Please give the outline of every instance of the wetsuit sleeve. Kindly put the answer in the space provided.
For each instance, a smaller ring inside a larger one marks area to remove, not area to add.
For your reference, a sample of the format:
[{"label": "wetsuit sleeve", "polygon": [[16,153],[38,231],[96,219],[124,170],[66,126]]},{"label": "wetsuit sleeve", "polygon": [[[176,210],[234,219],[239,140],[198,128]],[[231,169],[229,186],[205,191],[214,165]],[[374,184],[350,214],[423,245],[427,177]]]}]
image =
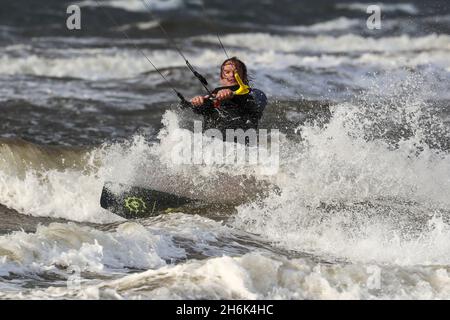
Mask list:
[{"label": "wetsuit sleeve", "polygon": [[261,118],[264,110],[267,103],[267,99],[264,93],[257,89],[252,89],[252,91],[247,95],[240,97],[243,100],[238,102],[241,107],[249,114],[253,115],[257,119]]}]

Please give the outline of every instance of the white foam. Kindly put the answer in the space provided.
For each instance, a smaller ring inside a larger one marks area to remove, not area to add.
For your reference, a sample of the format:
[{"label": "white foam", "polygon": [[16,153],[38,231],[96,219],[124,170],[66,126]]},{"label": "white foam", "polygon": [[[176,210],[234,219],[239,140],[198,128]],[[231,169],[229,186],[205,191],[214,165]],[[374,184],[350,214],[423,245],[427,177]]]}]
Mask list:
[{"label": "white foam", "polygon": [[[167,111],[163,117],[164,126],[159,134],[160,143],[147,143],[142,137],[137,136],[127,145],[116,144],[108,148],[103,158],[104,167],[103,171],[105,179],[132,185],[150,186],[154,189],[173,193],[198,199],[207,199],[212,202],[233,203],[241,201],[258,190],[258,186],[246,182],[248,174],[267,178],[257,164],[230,162],[231,164],[225,166],[222,162],[216,163],[208,163],[204,160],[201,164],[185,163],[178,160],[179,156],[177,153],[182,139],[192,135],[192,132],[186,129],[180,128],[180,119],[178,114],[172,111]],[[203,136],[204,141],[203,148],[203,154],[211,154],[218,148],[223,148],[225,143],[217,139],[213,139]],[[229,157],[234,158],[234,154]]]},{"label": "white foam", "polygon": [[348,30],[358,25],[362,22],[357,19],[351,19],[344,17],[340,17],[327,21],[321,22],[306,26],[302,25],[298,26],[294,26],[272,27],[274,28],[286,31],[303,32],[324,32],[340,30]]},{"label": "white foam", "polygon": [[[108,145],[93,151],[87,163],[89,170],[83,171],[74,168],[40,170],[35,168],[25,170],[25,174],[17,173],[24,169],[18,165],[14,157],[9,160],[8,153],[1,155],[5,165],[0,175],[0,182],[3,186],[0,191],[0,202],[23,213],[38,216],[57,217],[80,221],[107,222],[114,217],[99,207],[99,198],[104,181],[110,180],[129,184],[151,186],[158,190],[172,192],[182,195],[226,202],[246,197],[253,190],[258,190],[258,186],[246,186],[241,178],[247,175],[263,180],[269,180],[286,187],[286,192],[299,192],[312,204],[331,199],[364,199],[368,197],[397,197],[448,205],[446,193],[441,191],[449,188],[448,175],[448,163],[431,150],[425,149],[421,156],[410,158],[411,148],[422,137],[419,123],[411,123],[417,130],[417,138],[401,142],[399,150],[391,150],[388,145],[376,141],[368,143],[361,139],[354,139],[366,134],[360,120],[356,120],[362,107],[346,104],[338,105],[332,121],[324,131],[318,131],[314,128],[304,128],[302,135],[311,147],[305,153],[303,144],[281,145],[282,154],[279,174],[272,177],[264,176],[258,165],[250,167],[246,164],[225,166],[220,164],[196,165],[177,163],[173,161],[174,143],[180,142],[180,138],[190,132],[180,127],[178,114],[168,111],[163,118],[164,127],[159,136],[160,143],[149,143],[141,136],[134,137],[129,143]],[[416,99],[417,88],[413,86],[407,94],[412,97],[392,97],[393,105],[401,103],[411,115],[410,120],[418,121],[413,115],[419,114],[417,108],[423,107],[423,103]],[[402,109],[389,109],[389,103],[380,119],[388,114],[395,119],[401,119]],[[292,162],[296,163],[295,180],[282,180],[291,174]],[[213,141],[206,146],[214,150],[221,141]],[[395,85],[379,90],[384,91],[395,89]],[[404,78],[399,78],[399,83],[404,83]],[[300,201],[300,211],[304,207]],[[364,85],[374,87],[373,83]]]},{"label": "white foam", "polygon": [[3,297],[39,298],[43,299],[66,298],[91,299],[259,299],[421,299],[448,299],[450,295],[450,281],[447,271],[441,267],[427,267],[395,268],[373,265],[351,264],[320,264],[307,259],[289,259],[260,252],[255,252],[238,257],[218,257],[201,261],[191,260],[185,263],[126,276],[117,280],[104,281],[98,284],[86,284],[79,290],[68,290],[64,288],[51,287],[45,290],[34,290],[20,294],[14,293],[4,294]]},{"label": "white foam", "polygon": [[[144,72],[153,70],[151,66],[145,60],[145,58],[139,58],[138,53],[128,54],[124,52],[110,55],[105,54],[100,51],[98,53],[86,52],[87,55],[69,58],[59,58],[53,59],[32,55],[22,58],[15,58],[4,56],[1,59],[0,73],[7,74],[23,74],[43,76],[62,77],[74,77],[95,80],[115,78],[123,78],[132,77]],[[160,53],[167,57],[167,53]],[[151,58],[158,60],[155,56]]]},{"label": "white foam", "polygon": [[42,173],[34,172],[27,172],[24,179],[17,177],[1,174],[0,179],[2,187],[2,191],[0,194],[1,203],[22,213],[35,216],[62,218],[78,221],[107,222],[116,220],[117,218],[100,208],[99,203],[102,185],[102,181],[94,178],[94,176],[84,175],[78,171],[70,171],[60,172],[51,170],[47,172],[43,173],[45,178],[42,179]]},{"label": "white foam", "polygon": [[[450,50],[450,36],[442,34],[432,34],[421,37],[413,37],[406,35],[391,37],[384,37],[378,39],[351,34],[343,35],[335,37],[333,36],[321,35],[313,37],[306,37],[297,35],[293,36],[284,36],[272,35],[264,33],[247,33],[243,34],[231,34],[220,37],[225,46],[233,47],[235,46],[248,49],[260,51],[266,51],[268,42],[273,50],[281,52],[312,51],[316,51],[326,53],[340,52],[345,53],[370,51],[373,52],[395,52],[417,50]],[[203,36],[198,39],[214,43],[218,40],[212,36]]]},{"label": "white foam", "polygon": [[[164,118],[165,129],[160,133],[161,143],[148,143],[144,137],[137,135],[127,142],[103,146],[78,157],[83,158],[84,167],[71,167],[70,162],[66,165],[52,158],[52,153],[40,152],[40,147],[25,143],[15,148],[9,148],[7,143],[3,146],[0,160],[3,164],[0,174],[0,203],[27,215],[46,217],[63,218],[76,221],[87,221],[101,223],[116,221],[120,218],[101,208],[99,201],[105,181],[121,182],[130,185],[141,185],[177,194],[196,198],[213,200],[224,203],[240,201],[259,188],[245,183],[245,176],[259,170],[257,165],[249,166],[245,164],[224,166],[220,164],[202,165],[179,164],[173,161],[173,143],[188,131],[180,128],[177,114],[168,111]],[[204,149],[205,151],[223,145],[222,141],[211,141]]]},{"label": "white foam", "polygon": [[396,54],[381,54],[365,53],[354,61],[362,65],[363,66],[368,64],[383,67],[383,69],[388,69],[404,67],[414,67],[432,65],[446,70],[450,66],[449,51],[436,50],[431,52],[406,53]]},{"label": "white foam", "polygon": [[48,226],[38,226],[36,233],[26,233],[22,231],[15,232],[9,235],[0,236],[0,252],[2,252],[2,259],[0,263],[0,273],[4,275],[13,272],[17,274],[31,273],[54,272],[58,274],[64,274],[64,269],[77,266],[81,272],[85,271],[108,274],[116,269],[133,268],[142,268],[147,269],[158,268],[166,264],[164,259],[185,257],[184,250],[175,247],[170,236],[162,234],[155,234],[141,225],[133,222],[128,222],[120,225],[115,231],[103,231],[70,223],[65,224],[53,223]]},{"label": "white foam", "polygon": [[[0,74],[5,74],[9,75],[22,74],[42,76],[63,77],[72,77],[85,79],[96,80],[133,77],[145,72],[154,71],[154,69],[140,52],[132,51],[126,51],[112,52],[108,49],[104,50],[98,49],[93,50],[89,49],[84,49],[80,50],[74,50],[74,56],[69,58],[46,58],[42,56],[32,55],[19,58],[4,55],[0,59]],[[150,51],[145,50],[143,51],[158,68],[180,67],[184,66],[184,62],[176,52],[169,50],[156,50]],[[207,51],[202,54],[191,59],[191,63],[208,66],[215,61],[207,60],[211,55],[211,51]]]},{"label": "white foam", "polygon": [[126,31],[132,28],[137,28],[141,30],[146,30],[153,29],[158,27],[160,22],[158,21],[150,21],[148,22],[139,22],[139,23],[123,25],[123,26],[117,28],[117,30],[122,31]]},{"label": "white foam", "polygon": [[[294,66],[317,68],[328,68],[343,65],[355,65],[359,67],[376,66],[391,69],[397,67],[414,67],[425,64],[433,64],[445,69],[450,66],[447,57],[450,50],[450,37],[446,35],[431,35],[415,38],[407,36],[379,38],[381,39],[366,38],[355,35],[306,37],[302,36],[277,36],[258,33],[260,34],[242,34],[228,35],[221,37],[226,47],[240,48],[239,56],[246,61],[251,61],[251,70],[281,70]],[[22,57],[14,55],[15,49],[10,48],[0,59],[0,74],[13,75],[20,74],[59,77],[72,77],[95,80],[135,77],[143,72],[154,71],[152,67],[141,53],[135,50],[83,49],[72,50],[72,56],[68,58],[63,56],[50,58],[33,54]],[[217,68],[223,60],[223,51],[207,49],[192,53],[187,53],[191,63],[201,70]],[[174,50],[145,50],[143,51],[158,68],[184,67],[184,62]],[[217,39],[210,36],[203,36],[195,39],[216,43]],[[158,83],[162,81],[159,77],[154,79]],[[271,48],[267,47],[266,43],[272,43]]]},{"label": "white foam", "polygon": [[[86,171],[84,172],[79,169],[73,169],[68,166],[63,169],[58,168],[38,169],[27,165],[27,159],[35,157],[43,157],[32,160],[37,163],[46,162],[46,156],[31,149],[19,154],[28,156],[22,161],[15,161],[19,155],[12,154],[19,150],[3,148],[1,160],[4,165],[0,173],[0,202],[5,205],[27,215],[61,218],[78,221],[89,221],[101,223],[111,221],[116,221],[117,217],[100,208],[99,202],[103,181],[100,177],[96,176],[94,163],[96,158],[94,154],[86,156]],[[8,151],[12,153],[10,158],[8,155]]]},{"label": "white foam", "polygon": [[[430,127],[435,131],[439,126],[438,120],[427,124],[426,101],[430,92],[425,80],[413,77],[394,81],[390,72],[385,78],[378,78],[370,85],[374,91],[358,98],[367,103],[337,105],[330,123],[325,128],[303,127],[301,131],[303,142],[286,141],[282,148],[281,167],[274,180],[282,190],[281,196],[274,194],[265,200],[240,206],[232,227],[258,234],[265,240],[298,253],[307,252],[336,263],[321,266],[316,259],[288,259],[281,253],[273,255],[255,250],[242,256],[238,246],[233,244],[232,229],[205,218],[197,217],[191,218],[181,213],[156,221],[147,229],[135,223],[122,224],[117,231],[103,231],[71,224],[53,224],[48,227],[39,227],[35,235],[20,232],[0,237],[0,273],[58,272],[58,266],[77,265],[83,270],[111,276],[113,268],[137,267],[151,270],[111,280],[83,280],[81,290],[72,290],[65,287],[16,291],[5,287],[0,297],[54,298],[59,297],[69,298],[262,299],[305,299],[450,298],[448,273],[440,266],[450,264],[450,225],[438,213],[450,211],[450,159],[448,155],[429,148],[422,142]],[[171,183],[170,176],[187,177],[194,186],[190,188],[200,192],[218,172],[232,176],[249,173],[245,167],[224,168],[211,166],[192,168],[174,165],[170,160],[173,139],[184,133],[175,114],[169,111],[164,118],[165,129],[161,133],[159,143],[149,144],[139,135],[127,144],[114,144],[95,151],[96,157],[102,160],[91,173],[74,169],[54,170],[26,170],[23,176],[10,167],[0,174],[1,188],[0,201],[29,214],[64,217],[86,221],[107,221],[106,217],[99,218],[99,195],[104,179],[114,177],[134,182],[137,177],[153,176],[139,169],[148,167],[165,178],[161,182]],[[384,124],[393,120],[392,127],[403,126],[412,131],[412,135],[401,140],[395,149],[380,139],[366,141],[363,137]],[[181,257],[191,251],[215,257],[199,261],[191,259],[184,263],[166,266],[162,260]],[[377,267],[381,271],[380,289],[371,289],[368,285]],[[189,248],[177,249],[171,240],[172,236],[184,239]],[[218,200],[231,193],[217,188]],[[327,211],[320,208],[321,203],[338,206]],[[370,200],[373,206],[352,206]]]},{"label": "white foam", "polygon": [[[277,183],[283,190],[282,196],[274,195],[262,202],[241,206],[234,226],[259,234],[292,250],[307,251],[327,257],[333,256],[356,262],[369,263],[373,261],[392,264],[412,265],[417,264],[450,264],[450,246],[447,240],[450,235],[450,227],[446,221],[439,218],[441,210],[447,213],[450,209],[448,194],[450,190],[450,157],[423,144],[429,130],[441,140],[449,135],[440,136],[438,119],[432,117],[428,123],[427,106],[424,102],[430,90],[425,81],[414,77],[390,80],[386,77],[377,79],[379,85],[372,83],[373,92],[378,92],[364,105],[337,104],[332,121],[323,129],[312,127],[302,127],[301,135],[306,143],[303,148],[294,145],[285,151]],[[363,137],[370,134],[371,130],[381,127],[386,129],[397,126],[412,129],[412,136],[400,139],[397,149],[379,139],[366,141]],[[372,206],[351,206],[365,201],[374,201]],[[327,212],[321,205],[325,203],[332,206]],[[424,149],[418,152],[417,145]],[[429,123],[434,123],[432,130]]]},{"label": "white foam", "polygon": [[413,15],[417,15],[419,12],[418,8],[414,4],[410,3],[383,3],[379,2],[373,3],[363,3],[355,2],[353,3],[342,3],[336,4],[336,8],[366,12],[368,7],[371,5],[377,5],[381,7],[382,12],[401,12]]},{"label": "white foam", "polygon": [[183,6],[183,0],[144,0],[147,5],[144,5],[143,0],[108,0],[100,1],[86,0],[76,3],[74,3],[82,7],[88,6],[91,7],[99,7],[97,6],[118,8],[133,12],[146,12],[150,9],[155,10],[171,10],[179,8]]}]

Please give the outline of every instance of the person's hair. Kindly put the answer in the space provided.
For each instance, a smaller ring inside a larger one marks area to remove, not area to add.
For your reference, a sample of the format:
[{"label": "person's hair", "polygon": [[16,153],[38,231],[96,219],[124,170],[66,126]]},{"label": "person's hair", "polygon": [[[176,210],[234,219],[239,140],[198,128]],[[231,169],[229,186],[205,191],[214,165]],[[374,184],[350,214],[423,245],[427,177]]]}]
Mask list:
[{"label": "person's hair", "polygon": [[246,84],[250,83],[249,82],[249,77],[247,72],[247,68],[244,62],[241,61],[241,60],[234,56],[224,61],[221,66],[221,72],[220,77],[223,78],[222,76],[223,74],[223,70],[226,64],[233,63],[240,72],[242,76],[242,81]]}]

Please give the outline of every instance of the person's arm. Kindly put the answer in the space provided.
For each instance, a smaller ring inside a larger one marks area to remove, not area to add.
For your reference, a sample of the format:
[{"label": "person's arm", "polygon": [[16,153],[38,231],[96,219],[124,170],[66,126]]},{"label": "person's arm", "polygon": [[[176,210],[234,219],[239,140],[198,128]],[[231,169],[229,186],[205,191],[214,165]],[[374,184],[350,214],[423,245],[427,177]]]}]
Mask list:
[{"label": "person's arm", "polygon": [[221,89],[216,93],[215,98],[219,101],[223,101],[230,100],[234,97],[234,93],[232,90],[228,89]]},{"label": "person's arm", "polygon": [[192,106],[191,108],[194,113],[199,114],[203,114],[209,110],[212,105],[211,99],[210,101],[207,96],[196,96],[190,100],[190,102]]},{"label": "person's arm", "polygon": [[197,96],[195,97],[194,97],[190,100],[191,104],[195,107],[199,107],[202,106],[207,98],[207,96]]}]

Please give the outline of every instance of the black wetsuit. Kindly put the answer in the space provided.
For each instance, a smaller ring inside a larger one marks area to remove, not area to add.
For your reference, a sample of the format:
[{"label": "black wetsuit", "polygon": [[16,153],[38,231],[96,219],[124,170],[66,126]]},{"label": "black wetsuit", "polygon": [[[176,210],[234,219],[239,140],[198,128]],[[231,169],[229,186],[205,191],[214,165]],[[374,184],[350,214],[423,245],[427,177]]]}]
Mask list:
[{"label": "black wetsuit", "polygon": [[[250,93],[245,95],[236,95],[230,100],[223,101],[219,107],[215,107],[212,100],[208,100],[201,106],[197,107],[193,106],[192,109],[195,113],[203,115],[203,131],[210,129],[217,129],[222,133],[224,140],[226,137],[226,129],[232,129],[234,130],[241,129],[245,131],[249,129],[258,129],[258,123],[262,116],[265,107],[267,103],[267,99],[264,93],[257,89],[252,89]],[[236,86],[220,87],[213,90],[214,94],[223,89],[229,89],[233,91],[237,90],[240,86]]]}]

